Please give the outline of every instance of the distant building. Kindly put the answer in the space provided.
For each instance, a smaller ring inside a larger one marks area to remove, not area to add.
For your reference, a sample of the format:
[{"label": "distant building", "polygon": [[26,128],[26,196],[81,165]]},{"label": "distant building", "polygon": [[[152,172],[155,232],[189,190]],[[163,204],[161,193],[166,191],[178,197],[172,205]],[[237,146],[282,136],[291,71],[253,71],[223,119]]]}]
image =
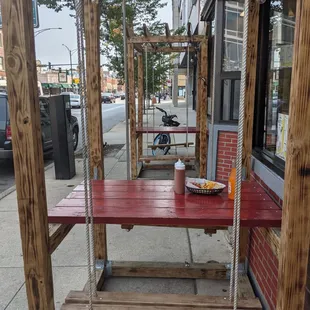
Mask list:
[{"label": "distant building", "polygon": [[119,79],[118,79],[110,72],[106,70],[101,70],[101,91],[104,92],[118,93],[119,92],[125,92],[125,86],[119,84]]}]

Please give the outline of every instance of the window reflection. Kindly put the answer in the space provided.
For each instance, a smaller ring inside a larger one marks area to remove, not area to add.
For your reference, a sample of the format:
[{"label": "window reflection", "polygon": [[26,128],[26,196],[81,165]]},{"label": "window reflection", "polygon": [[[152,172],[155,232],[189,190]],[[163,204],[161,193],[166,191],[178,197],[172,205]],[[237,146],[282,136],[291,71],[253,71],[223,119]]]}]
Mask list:
[{"label": "window reflection", "polygon": [[296,0],[282,0],[280,1],[271,1],[270,19],[269,26],[269,60],[267,82],[265,120],[265,131],[264,140],[265,150],[283,160],[286,158],[286,146],[289,106],[293,53],[295,22]]}]

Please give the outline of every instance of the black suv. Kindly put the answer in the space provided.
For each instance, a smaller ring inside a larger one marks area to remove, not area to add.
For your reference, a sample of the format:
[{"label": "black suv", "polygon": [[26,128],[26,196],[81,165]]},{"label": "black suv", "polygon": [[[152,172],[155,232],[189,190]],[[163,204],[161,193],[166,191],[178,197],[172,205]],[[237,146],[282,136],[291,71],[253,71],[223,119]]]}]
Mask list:
[{"label": "black suv", "polygon": [[[9,112],[7,93],[0,93],[0,159],[9,159],[13,157],[12,151],[11,134],[11,130]],[[41,124],[42,138],[43,152],[48,153],[52,151],[52,135],[50,118],[48,97],[39,97],[40,108]],[[72,128],[74,145],[74,150],[76,150],[78,143],[78,138],[79,130],[78,121],[75,116],[71,116],[71,120],[70,123]]]}]

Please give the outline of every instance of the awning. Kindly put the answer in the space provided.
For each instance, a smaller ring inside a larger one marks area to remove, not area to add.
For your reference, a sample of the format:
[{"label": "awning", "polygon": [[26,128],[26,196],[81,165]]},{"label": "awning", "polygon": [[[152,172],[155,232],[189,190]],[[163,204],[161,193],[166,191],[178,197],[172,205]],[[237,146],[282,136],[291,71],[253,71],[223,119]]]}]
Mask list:
[{"label": "awning", "polygon": [[62,86],[62,88],[71,88],[74,87],[70,84],[61,84]]},{"label": "awning", "polygon": [[49,88],[49,84],[47,83],[41,83],[42,88],[48,89]]},{"label": "awning", "polygon": [[60,88],[63,86],[61,84],[53,83],[49,83],[49,88]]}]

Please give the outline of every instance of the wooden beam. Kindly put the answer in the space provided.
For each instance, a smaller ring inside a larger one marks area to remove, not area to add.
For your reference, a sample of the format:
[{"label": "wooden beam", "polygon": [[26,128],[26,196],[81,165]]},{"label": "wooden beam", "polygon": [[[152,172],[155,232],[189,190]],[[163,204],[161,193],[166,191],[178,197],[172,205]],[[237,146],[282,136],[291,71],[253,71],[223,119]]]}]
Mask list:
[{"label": "wooden beam", "polygon": [[199,157],[200,155],[199,164],[199,178],[206,178],[207,162],[207,144],[208,142],[207,135],[207,91],[208,69],[207,71],[208,65],[208,48],[207,39],[205,38],[200,45],[200,69],[201,71],[198,91],[201,91],[200,98],[201,100],[199,104],[200,112],[200,127],[199,125],[200,133],[200,146]]},{"label": "wooden beam", "polygon": [[152,48],[153,47],[148,47],[148,52],[169,53],[176,53],[187,52],[189,48],[190,53],[191,52],[195,52],[196,51],[195,47],[191,46],[190,47],[182,46],[173,46],[171,47],[156,47],[156,49]]},{"label": "wooden beam", "polygon": [[[98,305],[107,305],[113,310],[112,306],[123,306],[118,309],[138,309],[142,306],[146,309],[193,309],[232,309],[232,303],[230,302],[228,297],[218,296],[192,295],[166,294],[135,293],[131,292],[97,292],[97,296],[93,298],[93,304]],[[89,300],[88,293],[76,291],[71,291],[66,298],[66,304],[88,304]],[[259,301],[256,297],[255,299],[242,299],[238,300],[238,309],[250,309],[261,310],[262,308]]]},{"label": "wooden beam", "polygon": [[260,6],[259,2],[255,1],[249,1],[248,19],[252,22],[248,23],[247,43],[246,72],[245,87],[244,110],[244,124],[243,137],[242,166],[245,168],[246,178],[248,181],[250,179],[251,167],[252,143],[253,137],[254,104],[255,102],[255,95],[257,63],[257,51],[259,32],[259,16]]},{"label": "wooden beam", "polygon": [[57,248],[68,234],[74,226],[73,224],[49,224],[49,253],[52,254]]},{"label": "wooden beam", "polygon": [[[143,24],[143,32],[145,37],[147,38],[151,37],[151,34],[148,29],[146,24]],[[152,43],[150,43],[153,49],[156,50],[156,45]]]},{"label": "wooden beam", "polygon": [[265,239],[268,243],[273,253],[276,257],[277,258],[279,257],[280,245],[280,230],[278,230],[274,228],[259,228],[260,231]]},{"label": "wooden beam", "polygon": [[185,143],[181,143],[165,144],[152,145],[154,144],[150,145],[148,145],[148,148],[154,149],[162,147],[171,146],[182,146],[186,147],[195,144],[192,142],[187,142],[189,143],[183,142]]},{"label": "wooden beam", "polygon": [[194,160],[195,158],[196,157],[192,156],[174,155],[160,155],[156,156],[143,156],[139,158],[139,161],[143,161],[147,162],[154,161],[174,161],[180,159],[186,161]]},{"label": "wooden beam", "polygon": [[164,36],[152,36],[148,37],[140,36],[136,36],[128,39],[129,43],[179,43],[183,43],[194,42],[199,42],[203,41],[206,37],[201,35],[195,35],[190,38],[187,36],[172,36],[168,37]]},{"label": "wooden beam", "polygon": [[202,90],[201,85],[202,76],[201,75],[201,54],[199,51],[197,57],[197,86],[198,90],[197,91],[196,110],[196,127],[199,133],[199,134],[196,134],[195,139],[195,152],[196,162],[199,163],[200,158],[200,114],[201,116],[200,109],[202,93],[201,90]]},{"label": "wooden beam", "polygon": [[202,264],[198,263],[192,264],[187,265],[183,263],[153,262],[132,262],[116,261],[111,263],[111,276],[116,277],[136,277],[159,278],[172,278],[195,279],[227,279],[227,269],[225,264],[211,263]]},{"label": "wooden beam", "polygon": [[134,66],[134,49],[132,43],[128,43],[128,47],[127,51],[128,55],[128,83],[129,94],[128,102],[129,106],[130,128],[130,139],[131,161],[131,179],[137,179],[137,157],[136,134],[136,117],[135,94],[135,89]]},{"label": "wooden beam", "polygon": [[[84,19],[85,31],[86,53],[86,74],[88,121],[89,149],[90,149],[90,172],[91,178],[104,179],[103,143],[102,120],[101,97],[100,55],[100,12],[98,1],[86,0],[84,2]],[[95,255],[97,259],[107,259],[106,232],[106,226],[102,224],[94,226],[94,235]]]},{"label": "wooden beam", "polygon": [[40,110],[37,88],[37,77],[33,23],[32,0],[12,0],[2,2],[2,14],[5,58],[7,82],[7,90],[9,99],[10,119],[12,134],[13,154],[21,239],[23,255],[25,283],[28,302],[28,309],[43,309],[54,310],[52,267],[48,241],[49,237],[47,215],[47,206],[41,131]]},{"label": "wooden beam", "polygon": [[[144,91],[144,80],[143,57],[142,55],[138,55],[138,127],[142,127],[143,125],[143,111]],[[141,157],[143,154],[143,135],[139,135],[138,138],[138,157]]]},{"label": "wooden beam", "polygon": [[310,6],[310,2],[303,0],[297,0],[295,31],[292,72],[289,115],[287,146],[287,154],[285,168],[283,211],[282,219],[278,286],[277,305],[277,309],[304,309],[306,281],[309,258],[310,228],[310,190],[309,186],[310,182],[310,130],[309,126],[310,120],[310,47],[310,30],[309,26]]},{"label": "wooden beam", "polygon": [[[101,291],[103,287],[105,278],[104,271],[105,270],[96,270],[96,289],[97,291]],[[86,284],[84,286],[83,292],[89,292],[89,280],[87,280]]]},{"label": "wooden beam", "polygon": [[[169,24],[167,23],[165,23],[165,31],[166,37],[170,37],[171,35],[171,33],[169,28]],[[172,45],[173,44],[169,43],[170,47],[172,47]]]},{"label": "wooden beam", "polygon": [[[134,33],[133,28],[127,25],[126,26],[126,32],[127,38],[130,38],[135,36]],[[142,44],[134,44],[134,47],[138,52],[143,53],[143,49],[144,51]]]}]

